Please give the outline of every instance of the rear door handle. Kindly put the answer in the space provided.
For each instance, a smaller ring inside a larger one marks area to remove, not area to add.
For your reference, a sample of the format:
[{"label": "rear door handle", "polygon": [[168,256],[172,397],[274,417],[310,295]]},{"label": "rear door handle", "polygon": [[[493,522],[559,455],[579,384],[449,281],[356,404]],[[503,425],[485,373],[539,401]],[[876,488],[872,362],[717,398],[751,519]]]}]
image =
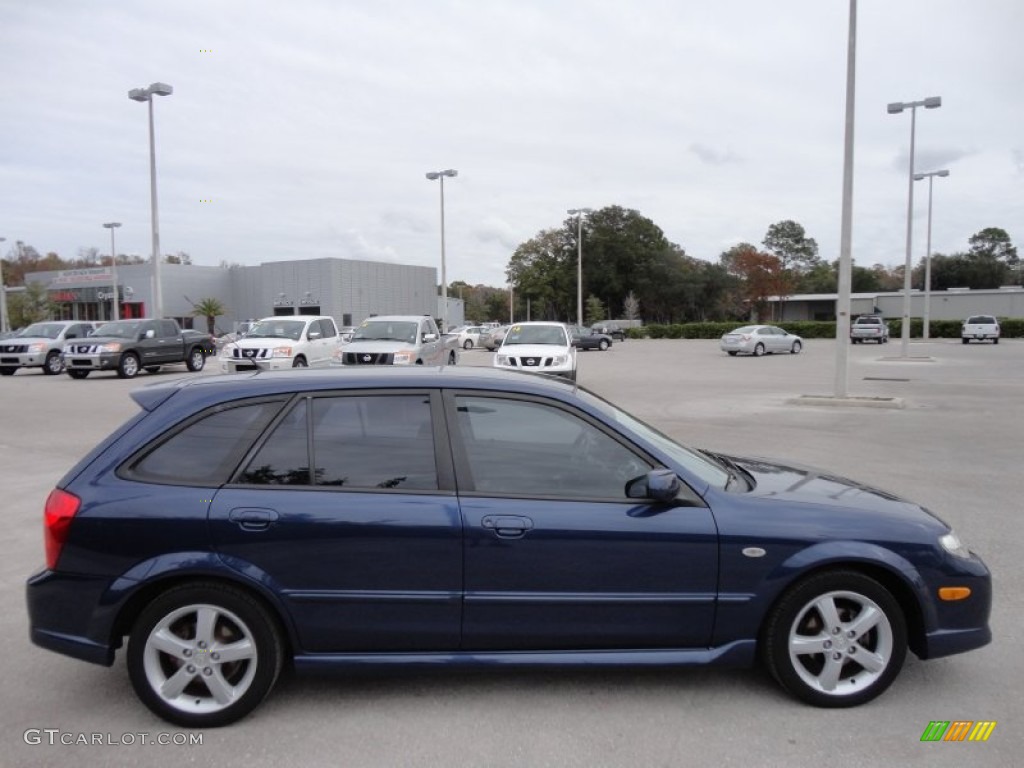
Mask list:
[{"label": "rear door handle", "polygon": [[519,516],[497,515],[487,515],[482,520],[482,526],[494,531],[497,536],[504,538],[521,538],[525,533],[533,528],[533,522],[530,518]]},{"label": "rear door handle", "polygon": [[268,529],[272,523],[277,521],[279,516],[275,510],[266,508],[235,508],[229,513],[228,519],[244,530],[259,531]]}]

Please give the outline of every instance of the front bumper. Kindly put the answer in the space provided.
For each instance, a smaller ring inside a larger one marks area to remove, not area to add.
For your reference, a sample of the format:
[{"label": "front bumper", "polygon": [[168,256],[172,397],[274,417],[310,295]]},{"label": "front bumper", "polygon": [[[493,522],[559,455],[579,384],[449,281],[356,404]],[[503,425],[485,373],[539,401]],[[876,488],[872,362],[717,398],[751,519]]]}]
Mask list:
[{"label": "front bumper", "polygon": [[64,356],[66,370],[115,370],[118,366],[120,358],[120,353],[83,354],[65,353]]},{"label": "front bumper", "polygon": [[294,358],[247,359],[225,358],[218,358],[221,373],[249,372],[291,369],[294,363]]},{"label": "front bumper", "polygon": [[43,367],[47,353],[43,352],[38,354],[30,353],[22,353],[10,354],[6,353],[0,354],[0,366],[7,368],[14,367]]}]

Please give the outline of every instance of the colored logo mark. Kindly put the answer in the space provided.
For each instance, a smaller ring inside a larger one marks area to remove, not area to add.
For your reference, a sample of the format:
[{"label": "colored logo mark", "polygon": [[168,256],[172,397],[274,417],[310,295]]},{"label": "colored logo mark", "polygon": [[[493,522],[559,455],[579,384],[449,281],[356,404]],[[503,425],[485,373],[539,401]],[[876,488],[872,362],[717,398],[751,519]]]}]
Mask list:
[{"label": "colored logo mark", "polygon": [[200,202],[203,203],[212,203],[212,199],[208,199],[210,198],[206,199],[200,199]]},{"label": "colored logo mark", "polygon": [[991,735],[997,723],[996,721],[931,721],[925,729],[921,737],[920,741],[987,741]]}]

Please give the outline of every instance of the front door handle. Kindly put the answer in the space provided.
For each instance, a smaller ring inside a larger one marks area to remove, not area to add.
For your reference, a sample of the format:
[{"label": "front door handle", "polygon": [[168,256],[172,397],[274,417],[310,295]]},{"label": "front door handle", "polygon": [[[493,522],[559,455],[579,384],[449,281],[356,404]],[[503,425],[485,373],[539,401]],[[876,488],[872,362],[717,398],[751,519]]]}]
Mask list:
[{"label": "front door handle", "polygon": [[504,538],[521,538],[525,533],[533,528],[533,521],[529,518],[520,516],[498,515],[487,515],[482,520],[482,526],[494,531],[497,536]]},{"label": "front door handle", "polygon": [[235,508],[229,513],[228,519],[238,525],[244,530],[253,531],[267,530],[273,522],[277,521],[279,515],[275,510],[266,508]]}]

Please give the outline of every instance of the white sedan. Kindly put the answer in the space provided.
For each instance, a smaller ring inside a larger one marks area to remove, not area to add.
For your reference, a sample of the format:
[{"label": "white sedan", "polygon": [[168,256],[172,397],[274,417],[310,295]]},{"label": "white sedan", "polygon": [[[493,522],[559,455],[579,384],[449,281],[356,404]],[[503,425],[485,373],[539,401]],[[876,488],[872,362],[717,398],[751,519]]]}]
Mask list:
[{"label": "white sedan", "polygon": [[776,326],[764,325],[749,325],[737,329],[723,335],[720,342],[720,348],[731,356],[743,353],[758,356],[780,352],[788,352],[792,354],[799,354],[803,345],[803,339]]}]

